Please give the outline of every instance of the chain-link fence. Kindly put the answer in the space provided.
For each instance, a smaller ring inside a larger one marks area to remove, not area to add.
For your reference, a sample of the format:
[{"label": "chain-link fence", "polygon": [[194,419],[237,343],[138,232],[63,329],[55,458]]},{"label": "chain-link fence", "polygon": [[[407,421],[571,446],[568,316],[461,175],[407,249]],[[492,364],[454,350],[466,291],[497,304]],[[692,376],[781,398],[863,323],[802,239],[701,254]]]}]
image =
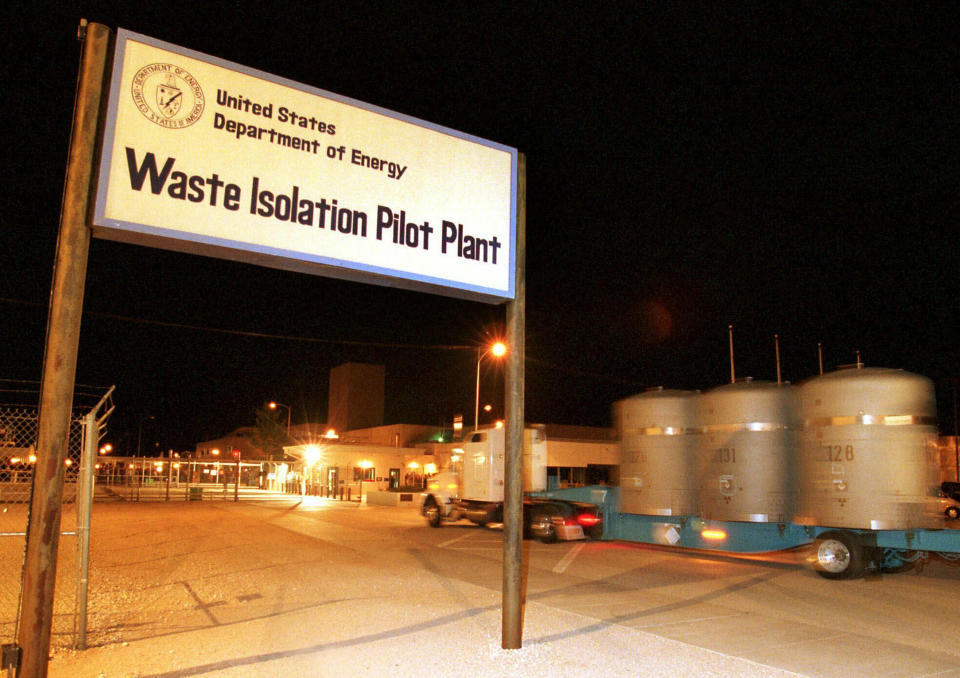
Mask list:
[{"label": "chain-link fence", "polygon": [[[5,643],[16,641],[30,502],[34,468],[36,464],[37,407],[0,406],[0,561],[4,575],[0,579],[0,640]],[[78,476],[83,446],[83,425],[81,416],[71,418],[63,497],[64,507],[61,519],[61,537],[57,567],[57,582],[51,641],[53,645],[68,646],[74,643],[75,624],[77,564],[76,532],[77,518],[76,505]]]},{"label": "chain-link fence", "polygon": [[108,501],[130,501],[143,502],[189,500],[255,500],[270,499],[282,494],[318,494],[304,489],[301,482],[301,464],[262,460],[250,461],[226,461],[201,459],[122,457],[100,456],[95,471],[95,500],[99,502]]},{"label": "chain-link fence", "polygon": [[[37,434],[37,412],[36,408],[10,407],[0,406],[0,502],[6,506],[10,504],[29,504],[33,470],[36,461],[35,446]],[[82,417],[76,417],[71,420],[71,424],[67,456],[64,492],[64,503],[73,503],[76,498],[76,483],[83,442]]]}]

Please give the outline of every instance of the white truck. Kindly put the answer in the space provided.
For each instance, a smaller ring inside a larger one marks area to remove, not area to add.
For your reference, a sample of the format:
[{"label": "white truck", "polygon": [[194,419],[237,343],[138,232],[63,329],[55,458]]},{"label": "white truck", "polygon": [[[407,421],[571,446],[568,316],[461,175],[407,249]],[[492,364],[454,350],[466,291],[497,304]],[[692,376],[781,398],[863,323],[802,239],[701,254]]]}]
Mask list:
[{"label": "white truck", "polygon": [[[422,513],[432,527],[439,527],[443,521],[454,521],[464,518],[480,525],[503,521],[505,434],[504,428],[490,428],[467,433],[461,446],[454,449],[451,455],[451,468],[434,475],[423,494]],[[524,492],[537,492],[546,490],[546,440],[542,428],[525,428],[523,438],[523,451],[522,468]]]}]

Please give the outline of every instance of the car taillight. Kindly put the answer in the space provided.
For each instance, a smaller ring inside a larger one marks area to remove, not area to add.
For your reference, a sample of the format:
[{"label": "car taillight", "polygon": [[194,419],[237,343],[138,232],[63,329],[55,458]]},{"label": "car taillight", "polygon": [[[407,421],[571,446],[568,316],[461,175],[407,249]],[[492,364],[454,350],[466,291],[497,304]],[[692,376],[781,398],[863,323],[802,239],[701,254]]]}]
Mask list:
[{"label": "car taillight", "polygon": [[587,513],[583,513],[578,515],[576,519],[579,524],[583,526],[590,527],[594,526],[601,522],[601,518],[595,514]]}]

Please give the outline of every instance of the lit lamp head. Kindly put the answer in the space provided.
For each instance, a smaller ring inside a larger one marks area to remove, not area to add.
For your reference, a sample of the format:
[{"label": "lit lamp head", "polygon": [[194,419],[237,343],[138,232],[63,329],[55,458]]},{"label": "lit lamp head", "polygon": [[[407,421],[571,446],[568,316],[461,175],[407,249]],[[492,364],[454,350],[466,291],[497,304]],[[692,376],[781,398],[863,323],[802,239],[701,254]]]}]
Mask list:
[{"label": "lit lamp head", "polygon": [[321,453],[320,448],[315,445],[308,445],[304,450],[304,460],[308,468],[311,467],[320,459]]}]

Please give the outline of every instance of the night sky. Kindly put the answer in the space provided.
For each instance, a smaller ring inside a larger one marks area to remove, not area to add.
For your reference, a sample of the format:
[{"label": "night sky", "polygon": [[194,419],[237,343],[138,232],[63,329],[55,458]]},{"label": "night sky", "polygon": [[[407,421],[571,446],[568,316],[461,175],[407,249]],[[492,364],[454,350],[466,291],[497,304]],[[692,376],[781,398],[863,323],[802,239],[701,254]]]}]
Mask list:
[{"label": "night sky", "polygon": [[[779,334],[784,379],[796,382],[818,373],[817,342],[822,342],[826,369],[857,361],[921,373],[937,382],[943,431],[954,431],[951,379],[959,376],[960,222],[960,9],[953,3],[625,3],[621,5],[458,3],[79,3],[6,3],[4,163],[0,229],[0,380],[39,380],[79,49],[75,36],[79,18],[120,27],[517,148],[528,157],[526,418],[561,424],[609,425],[611,403],[650,386],[706,389],[729,381],[727,326],[734,325],[737,375],[776,379],[774,334]],[[293,422],[326,419],[329,369],[349,360],[386,365],[386,423],[448,424],[456,412],[472,421],[476,348],[503,330],[505,308],[96,240],[91,243],[77,384],[117,387],[110,437],[129,447],[144,417],[144,440],[178,450],[253,422],[255,409],[271,399],[292,405]],[[481,399],[502,412],[502,371],[485,361]],[[0,403],[20,402],[28,396],[4,390]]]}]

